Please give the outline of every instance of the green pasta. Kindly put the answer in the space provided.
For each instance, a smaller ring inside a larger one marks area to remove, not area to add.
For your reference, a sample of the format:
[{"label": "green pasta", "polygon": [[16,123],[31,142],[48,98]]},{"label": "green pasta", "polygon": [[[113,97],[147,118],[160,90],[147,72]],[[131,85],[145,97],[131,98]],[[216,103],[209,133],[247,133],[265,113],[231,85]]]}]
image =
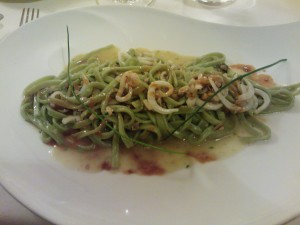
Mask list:
[{"label": "green pasta", "polygon": [[74,58],[64,70],[57,76],[53,75],[38,79],[24,89],[24,99],[21,106],[21,113],[24,119],[31,123],[40,130],[43,142],[49,144],[76,148],[82,151],[89,151],[110,146],[112,150],[112,165],[115,169],[119,164],[119,152],[121,148],[131,148],[137,144],[143,145],[157,150],[182,154],[184,152],[160,147],[154,145],[170,137],[197,145],[211,139],[221,138],[234,133],[237,126],[241,126],[248,135],[240,137],[247,142],[270,139],[271,130],[255,118],[257,115],[287,110],[292,107],[300,88],[300,83],[287,86],[278,86],[266,87],[252,79],[249,75],[259,71],[257,70],[244,74],[240,74],[226,65],[225,55],[221,53],[212,53],[199,57],[181,57],[173,53],[160,51],[151,51],[143,49],[131,49],[126,52],[120,52],[113,44],[101,49]]}]

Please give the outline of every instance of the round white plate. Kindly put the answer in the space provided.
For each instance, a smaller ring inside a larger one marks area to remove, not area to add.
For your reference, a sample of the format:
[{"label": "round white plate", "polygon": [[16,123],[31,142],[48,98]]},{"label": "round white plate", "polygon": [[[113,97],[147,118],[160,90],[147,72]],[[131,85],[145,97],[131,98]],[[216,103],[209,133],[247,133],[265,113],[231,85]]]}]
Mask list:
[{"label": "round white plate", "polygon": [[204,164],[199,164],[190,169],[163,176],[145,176],[114,174],[103,172],[91,174],[69,169],[54,160],[49,152],[51,148],[43,144],[36,129],[22,119],[19,111],[24,87],[37,78],[51,74],[57,74],[66,63],[66,25],[70,30],[72,56],[110,44],[114,44],[125,50],[131,47],[145,47],[151,49],[171,50],[182,54],[199,55],[215,51],[221,51],[227,55],[228,62],[248,63],[260,67],[286,57],[288,61],[269,70],[278,82],[288,84],[299,81],[300,67],[300,23],[260,28],[247,28],[210,24],[147,8],[107,6],[95,8],[87,8],[55,14],[38,20],[22,27],[13,33],[0,43],[0,100],[1,104],[0,119],[0,180],[7,190],[28,207],[40,215],[57,224],[154,225],[181,225],[186,224],[221,225],[269,225],[282,223],[300,212],[300,144],[299,140],[300,122],[299,118],[300,106],[299,97],[296,101],[296,106],[290,111],[269,116],[266,122],[272,129],[272,140],[247,146],[243,151],[225,160]]}]

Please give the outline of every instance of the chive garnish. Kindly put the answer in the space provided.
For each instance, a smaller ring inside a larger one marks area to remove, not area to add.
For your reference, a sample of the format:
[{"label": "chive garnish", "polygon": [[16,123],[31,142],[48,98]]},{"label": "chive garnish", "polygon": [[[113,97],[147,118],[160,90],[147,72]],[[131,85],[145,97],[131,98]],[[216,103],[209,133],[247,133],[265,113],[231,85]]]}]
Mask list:
[{"label": "chive garnish", "polygon": [[118,135],[123,138],[128,139],[136,143],[145,147],[150,148],[164,152],[176,154],[186,154],[185,152],[177,151],[170,150],[165,148],[149,144],[123,135],[118,132],[120,131],[118,131],[110,125],[109,125],[105,119],[105,115],[103,116],[102,116],[95,112],[92,108],[85,104],[75,92],[74,85],[72,84],[70,72],[70,63],[71,59],[70,54],[70,45],[69,30],[67,25],[67,41],[68,57],[68,61],[67,72],[69,87],[70,85],[72,95],[76,98],[76,99],[88,112],[92,114],[98,119],[102,122],[106,124],[106,126]]},{"label": "chive garnish", "polygon": [[[109,124],[108,124],[106,119],[106,115],[100,115],[88,105],[84,103],[80,97],[75,93],[75,89],[71,79],[70,70],[70,64],[71,59],[70,54],[70,44],[69,29],[67,25],[67,40],[68,58],[67,75],[68,81],[72,94],[78,102],[80,104],[90,113],[94,115],[98,119],[102,122],[106,124],[107,127],[120,137],[127,139],[135,143],[148,148],[152,148],[153,150],[157,150],[168,153],[179,154],[187,154],[183,151],[174,151],[166,148],[153,145],[134,139],[123,135],[117,130]],[[261,67],[250,72],[242,75],[232,80],[223,86],[215,92],[207,99],[204,102],[201,106],[199,106],[180,124],[170,133],[168,135],[165,139],[168,139],[198,113],[202,110],[204,106],[212,100],[216,95],[235,82],[241,80],[246,77],[252,74],[265,69],[273,66],[281,62],[287,61],[287,59],[282,59],[265,66]]]},{"label": "chive garnish", "polygon": [[191,115],[179,125],[164,139],[167,139],[171,137],[171,136],[183,126],[198,113],[202,110],[205,105],[209,102],[219,93],[232,84],[237,81],[239,81],[248,76],[257,72],[271,67],[277,64],[288,60],[286,59],[281,59],[277,61],[268,65],[261,67],[250,72],[244,74],[232,80],[219,89],[215,92],[208,98],[206,99],[202,105],[197,107],[193,113],[191,113]]}]

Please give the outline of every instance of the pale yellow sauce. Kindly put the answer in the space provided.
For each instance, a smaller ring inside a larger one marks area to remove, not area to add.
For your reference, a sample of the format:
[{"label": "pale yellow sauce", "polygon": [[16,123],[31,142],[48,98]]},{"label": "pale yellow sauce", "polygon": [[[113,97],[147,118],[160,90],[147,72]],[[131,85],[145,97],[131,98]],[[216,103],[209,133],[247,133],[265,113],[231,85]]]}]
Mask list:
[{"label": "pale yellow sauce", "polygon": [[[146,174],[139,169],[138,163],[133,156],[133,154],[138,154],[139,158],[149,162],[155,162],[158,166],[164,170],[164,172],[157,175],[178,171],[176,170],[188,169],[195,163],[204,163],[212,161],[225,159],[240,151],[244,145],[237,136],[233,135],[220,140],[210,141],[204,143],[199,146],[194,146],[182,141],[169,141],[160,146],[162,146],[170,150],[183,151],[187,150],[192,154],[199,155],[198,159],[187,155],[168,153],[162,152],[155,150],[147,150],[143,147],[137,146],[131,149],[122,152],[120,158],[120,166],[118,171],[123,173],[132,174],[130,173],[149,175],[155,175],[155,170],[153,174]],[[88,172],[98,172],[103,170],[107,170],[107,168],[103,168],[103,163],[110,163],[110,159],[111,149],[105,149],[88,152],[83,152],[72,149],[63,149],[56,146],[51,153],[55,159],[64,165],[72,169]],[[116,172],[116,170],[110,170]]]}]

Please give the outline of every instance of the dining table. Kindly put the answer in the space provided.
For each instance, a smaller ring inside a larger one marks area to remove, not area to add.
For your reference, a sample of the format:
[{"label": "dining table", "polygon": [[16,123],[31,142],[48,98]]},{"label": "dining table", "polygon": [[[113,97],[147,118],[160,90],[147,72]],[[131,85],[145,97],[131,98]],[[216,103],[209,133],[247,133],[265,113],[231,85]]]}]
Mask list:
[{"label": "dining table", "polygon": [[[131,7],[149,7],[177,14],[197,20],[205,21],[209,23],[214,23],[235,26],[246,26],[250,27],[261,26],[271,26],[279,24],[285,24],[300,21],[300,0],[237,0],[232,4],[221,7],[214,8],[201,5],[197,0],[153,0],[148,6],[139,6],[131,5]],[[111,0],[0,0],[0,15],[4,15],[0,22],[0,41],[8,36],[22,26],[44,17],[67,10],[71,10],[83,7],[101,7],[105,5],[117,5],[127,4]],[[7,225],[50,225],[53,224],[36,214],[15,198],[9,192],[5,187],[0,185],[0,224]],[[300,225],[300,217],[288,219],[285,225]],[[26,19],[25,13],[35,10],[35,15]],[[17,52],[18,49],[11,50]]]}]

